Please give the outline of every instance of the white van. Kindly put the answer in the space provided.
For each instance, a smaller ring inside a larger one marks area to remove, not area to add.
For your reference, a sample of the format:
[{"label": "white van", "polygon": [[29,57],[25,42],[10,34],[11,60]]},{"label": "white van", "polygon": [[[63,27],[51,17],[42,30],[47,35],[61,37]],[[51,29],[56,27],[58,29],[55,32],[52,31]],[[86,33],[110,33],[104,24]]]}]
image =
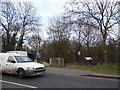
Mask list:
[{"label": "white van", "polygon": [[0,53],[0,65],[1,63],[0,67],[2,68],[2,72],[4,73],[8,73],[15,74],[19,77],[17,78],[24,78],[25,76],[29,76],[40,75],[44,74],[45,70],[45,68],[43,64],[38,63],[34,62],[29,58],[25,55],[25,57],[23,54],[23,56],[19,54],[13,53]]},{"label": "white van", "polygon": [[27,51],[9,51],[6,53],[15,54],[13,53],[20,54],[22,56],[27,56]]}]

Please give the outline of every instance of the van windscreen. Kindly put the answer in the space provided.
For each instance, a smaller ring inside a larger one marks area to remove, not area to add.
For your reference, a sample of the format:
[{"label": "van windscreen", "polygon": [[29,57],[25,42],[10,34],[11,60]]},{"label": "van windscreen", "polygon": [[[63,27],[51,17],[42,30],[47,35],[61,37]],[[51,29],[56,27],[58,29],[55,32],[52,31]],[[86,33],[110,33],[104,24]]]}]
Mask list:
[{"label": "van windscreen", "polygon": [[33,62],[31,59],[26,56],[15,56],[16,59],[18,63],[31,62]]}]

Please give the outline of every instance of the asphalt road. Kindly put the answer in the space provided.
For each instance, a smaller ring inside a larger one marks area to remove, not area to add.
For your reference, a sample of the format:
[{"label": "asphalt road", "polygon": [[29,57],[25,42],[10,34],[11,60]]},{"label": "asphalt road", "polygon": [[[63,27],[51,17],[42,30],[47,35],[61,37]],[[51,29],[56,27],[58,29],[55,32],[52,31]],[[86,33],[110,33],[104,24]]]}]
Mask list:
[{"label": "asphalt road", "polygon": [[116,79],[109,79],[103,78],[87,77],[82,76],[70,75],[65,75],[57,74],[46,72],[44,76],[40,76],[28,77],[24,79],[18,79],[16,75],[3,74],[2,79],[1,81],[0,79],[0,84],[2,81],[2,88],[118,88],[118,80]]}]

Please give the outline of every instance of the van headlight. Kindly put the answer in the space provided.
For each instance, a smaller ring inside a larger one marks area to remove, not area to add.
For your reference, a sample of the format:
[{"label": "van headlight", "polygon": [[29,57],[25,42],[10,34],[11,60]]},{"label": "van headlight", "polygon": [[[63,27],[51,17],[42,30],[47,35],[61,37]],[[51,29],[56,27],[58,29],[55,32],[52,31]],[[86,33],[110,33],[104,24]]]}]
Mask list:
[{"label": "van headlight", "polygon": [[32,67],[27,67],[27,70],[34,70],[36,68]]}]

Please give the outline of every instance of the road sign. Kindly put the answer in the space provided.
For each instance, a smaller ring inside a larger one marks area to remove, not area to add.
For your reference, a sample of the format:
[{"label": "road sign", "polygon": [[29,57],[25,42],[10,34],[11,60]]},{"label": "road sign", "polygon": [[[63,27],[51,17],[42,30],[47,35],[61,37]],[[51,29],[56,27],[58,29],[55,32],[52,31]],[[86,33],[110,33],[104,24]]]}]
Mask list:
[{"label": "road sign", "polygon": [[82,52],[78,51],[78,55],[81,55],[81,53]]},{"label": "road sign", "polygon": [[84,58],[88,61],[93,60],[91,57],[86,57]]}]

